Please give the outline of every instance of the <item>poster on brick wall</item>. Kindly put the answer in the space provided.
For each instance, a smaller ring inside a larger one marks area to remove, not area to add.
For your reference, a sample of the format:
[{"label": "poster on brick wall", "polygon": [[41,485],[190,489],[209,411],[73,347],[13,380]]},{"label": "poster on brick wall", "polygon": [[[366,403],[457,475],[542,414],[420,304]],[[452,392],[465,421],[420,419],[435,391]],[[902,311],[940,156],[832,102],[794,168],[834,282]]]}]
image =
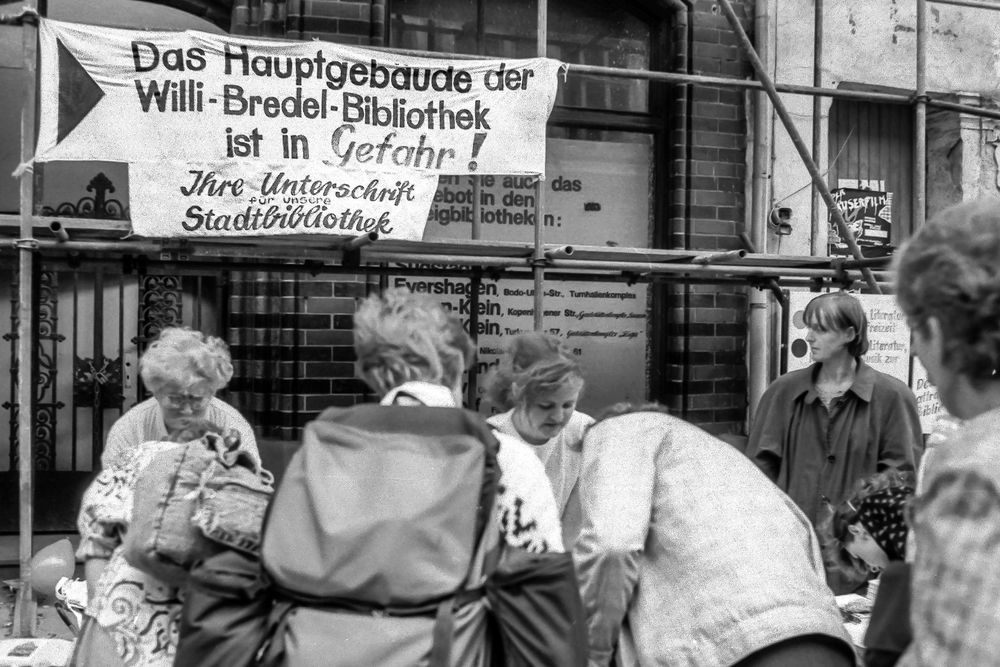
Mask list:
[{"label": "poster on brick wall", "polygon": [[[853,294],[864,306],[868,320],[869,351],[862,357],[868,365],[909,385],[915,396],[923,430],[927,434],[932,427],[935,419],[943,410],[938,399],[936,390],[928,380],[926,372],[918,360],[910,357],[910,333],[905,316],[896,302],[894,295]],[[809,367],[811,363],[804,314],[806,306],[818,294],[811,292],[791,291],[787,306],[789,314],[786,336],[787,372]]]},{"label": "poster on brick wall", "polygon": [[[549,139],[544,218],[545,243],[629,247],[647,247],[650,226],[650,182],[652,151],[650,144]],[[616,401],[645,401],[647,384],[648,312],[647,285],[618,282],[545,280],[544,329],[561,338],[580,359],[588,382],[579,407],[593,413]],[[484,277],[479,295],[477,365],[479,398],[475,407],[487,413],[496,409],[485,401],[483,382],[503,357],[505,342],[513,335],[534,329],[534,285],[532,280]],[[482,239],[532,243],[534,234],[534,183],[525,177],[483,177],[480,198],[483,218]],[[471,235],[471,178],[441,179],[424,236],[425,240],[468,240]],[[433,294],[470,324],[469,279],[409,277],[403,272],[390,278],[390,284]]]},{"label": "poster on brick wall", "polygon": [[[842,187],[831,191],[833,198],[843,215],[849,231],[864,257],[881,257],[891,253],[892,202],[893,196],[892,192]],[[839,257],[853,257],[847,242],[841,237],[839,229],[831,217],[829,224],[829,255]]]}]

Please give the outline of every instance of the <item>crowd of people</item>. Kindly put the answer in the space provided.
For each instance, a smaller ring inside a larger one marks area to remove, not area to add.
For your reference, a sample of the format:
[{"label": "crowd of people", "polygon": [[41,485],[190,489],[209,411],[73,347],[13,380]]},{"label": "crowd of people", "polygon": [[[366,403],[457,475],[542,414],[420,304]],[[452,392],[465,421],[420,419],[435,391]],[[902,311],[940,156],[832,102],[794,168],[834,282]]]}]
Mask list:
[{"label": "crowd of people", "polygon": [[110,429],[99,475],[84,496],[78,520],[90,602],[72,664],[97,666],[186,664],[277,665],[667,665],[763,667],[856,665],[860,657],[843,624],[834,594],[860,590],[883,572],[867,656],[870,665],[989,665],[1000,652],[1000,420],[1000,204],[976,201],[950,208],[920,228],[897,255],[897,299],[912,332],[912,345],[950,415],[925,445],[914,396],[906,385],[866,365],[867,319],[860,301],[844,291],[821,294],[804,311],[813,365],[780,377],[768,388],[752,418],[745,452],[670,414],[659,404],[609,406],[596,419],[576,409],[586,382],[580,360],[555,336],[530,332],[515,336],[487,390],[496,413],[486,419],[462,409],[463,379],[476,349],[458,319],[429,296],[391,289],[361,301],[353,322],[358,373],[379,397],[379,404],[328,410],[310,424],[254,540],[200,562],[190,584],[160,580],[125,557],[137,479],[162,452],[178,443],[231,434],[231,446],[260,464],[252,426],[217,395],[234,373],[224,342],[182,327],[166,329],[141,357],[139,374],[152,397],[127,411]]}]

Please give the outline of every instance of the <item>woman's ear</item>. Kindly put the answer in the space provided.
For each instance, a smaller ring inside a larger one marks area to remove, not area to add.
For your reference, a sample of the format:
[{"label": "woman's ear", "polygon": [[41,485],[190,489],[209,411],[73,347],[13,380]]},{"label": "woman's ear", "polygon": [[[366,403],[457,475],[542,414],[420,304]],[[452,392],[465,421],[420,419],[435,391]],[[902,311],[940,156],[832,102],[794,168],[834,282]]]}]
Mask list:
[{"label": "woman's ear", "polygon": [[930,346],[938,356],[938,358],[944,358],[944,341],[943,328],[940,320],[935,316],[930,316],[926,322],[927,340]]},{"label": "woman's ear", "polygon": [[850,326],[844,330],[844,334],[848,345],[858,339],[858,331],[854,326]]}]

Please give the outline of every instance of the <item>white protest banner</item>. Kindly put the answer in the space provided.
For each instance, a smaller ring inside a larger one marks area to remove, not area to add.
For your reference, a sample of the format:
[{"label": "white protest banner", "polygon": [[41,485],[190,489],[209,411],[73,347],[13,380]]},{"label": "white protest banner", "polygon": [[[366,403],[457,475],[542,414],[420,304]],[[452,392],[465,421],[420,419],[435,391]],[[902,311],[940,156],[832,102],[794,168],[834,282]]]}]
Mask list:
[{"label": "white protest banner", "polygon": [[297,160],[323,160],[336,167],[383,172],[545,174],[545,125],[555,99],[560,62],[551,59],[451,60],[399,55],[317,41],[299,42],[268,41],[196,32],[159,32],[115,29],[43,20],[40,33],[40,122],[36,160],[76,160],[214,162],[235,158],[281,164]]},{"label": "white protest banner", "polygon": [[438,179],[431,175],[416,173],[405,176],[339,169],[321,163],[273,165],[242,161],[224,161],[216,163],[137,162],[129,166],[133,233],[154,237],[199,236],[251,236],[289,234],[357,235],[376,231],[381,239],[421,240]]}]

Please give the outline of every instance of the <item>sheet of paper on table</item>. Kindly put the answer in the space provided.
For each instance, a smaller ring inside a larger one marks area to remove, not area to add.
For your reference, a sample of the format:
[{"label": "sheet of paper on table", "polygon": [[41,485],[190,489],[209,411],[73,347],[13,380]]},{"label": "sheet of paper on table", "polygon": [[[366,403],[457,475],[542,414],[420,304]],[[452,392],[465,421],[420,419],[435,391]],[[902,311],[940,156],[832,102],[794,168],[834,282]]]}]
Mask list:
[{"label": "sheet of paper on table", "polygon": [[872,603],[867,597],[855,594],[836,596],[836,602],[841,611],[844,618],[844,626],[855,645],[864,648],[864,639],[869,623]]}]

